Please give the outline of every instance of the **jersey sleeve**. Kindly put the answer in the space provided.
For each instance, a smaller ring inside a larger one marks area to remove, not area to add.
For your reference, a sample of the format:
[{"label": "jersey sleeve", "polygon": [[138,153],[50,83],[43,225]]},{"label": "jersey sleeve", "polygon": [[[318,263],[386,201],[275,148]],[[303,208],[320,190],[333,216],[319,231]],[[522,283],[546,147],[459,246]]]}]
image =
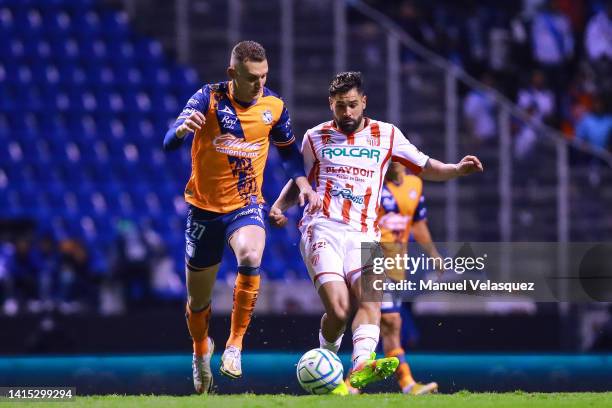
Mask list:
[{"label": "jersey sleeve", "polygon": [[198,111],[206,115],[209,107],[210,101],[210,87],[207,85],[200,89],[190,98],[185,106],[179,115],[174,125],[176,127],[180,126],[192,113]]},{"label": "jersey sleeve", "polygon": [[288,111],[284,105],[281,114],[278,121],[274,125],[271,130],[270,134],[270,138],[273,144],[280,147],[289,145],[295,142],[295,137],[292,129],[290,117]]},{"label": "jersey sleeve", "polygon": [[305,174],[307,175],[308,179],[311,183],[314,181],[313,166],[315,161],[314,152],[313,152],[308,132],[306,132],[304,136],[302,141],[301,152],[303,157],[304,167]]},{"label": "jersey sleeve", "polygon": [[427,209],[425,201],[425,198],[422,194],[416,209],[413,215],[413,223],[427,219]]},{"label": "jersey sleeve", "polygon": [[179,139],[176,135],[176,131],[193,112],[199,111],[206,115],[208,110],[210,98],[210,87],[207,85],[200,89],[190,98],[173,125],[169,128],[164,137],[163,148],[166,151],[171,151],[177,149],[183,144],[185,137]]},{"label": "jersey sleeve", "polygon": [[429,157],[416,148],[404,135],[397,127],[393,126],[392,132],[394,133],[392,138],[393,142],[392,149],[392,160],[400,163],[409,169],[413,174],[418,175],[423,169],[428,161]]}]

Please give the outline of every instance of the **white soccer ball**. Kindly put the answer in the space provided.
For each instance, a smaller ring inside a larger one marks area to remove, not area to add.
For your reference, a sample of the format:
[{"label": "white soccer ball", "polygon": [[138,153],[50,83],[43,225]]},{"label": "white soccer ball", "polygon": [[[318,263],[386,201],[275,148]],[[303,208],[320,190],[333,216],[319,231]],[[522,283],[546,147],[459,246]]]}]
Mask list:
[{"label": "white soccer ball", "polygon": [[316,348],[305,353],[298,362],[296,372],[298,381],[304,390],[312,394],[328,394],[343,382],[343,367],[340,359],[334,352],[321,348]]}]

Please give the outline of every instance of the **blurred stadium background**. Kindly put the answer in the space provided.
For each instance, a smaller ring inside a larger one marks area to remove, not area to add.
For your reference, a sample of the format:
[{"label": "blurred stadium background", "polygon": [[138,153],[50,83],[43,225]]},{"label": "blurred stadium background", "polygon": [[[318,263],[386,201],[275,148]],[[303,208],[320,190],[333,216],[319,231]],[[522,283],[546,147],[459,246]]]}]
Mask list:
[{"label": "blurred stadium background", "polygon": [[[224,80],[230,47],[241,39],[255,39],[266,47],[271,68],[267,86],[282,95],[289,106],[296,135],[329,118],[326,87],[336,71],[359,70],[365,74],[369,116],[397,124],[415,144],[431,156],[450,161],[475,152],[487,167],[484,175],[445,184],[425,183],[430,229],[436,241],[607,242],[612,236],[612,36],[612,2],[603,0],[441,1],[277,0],[0,0],[0,361],[0,385],[78,385],[83,392],[149,392],[190,393],[190,342],[182,314],[184,304],[183,261],[185,205],[181,194],[190,170],[189,148],[166,154],[161,149],[164,133],[189,97],[204,83]],[[605,390],[612,381],[612,313],[608,304],[489,302],[466,308],[417,300],[405,313],[405,340],[418,378],[439,380],[442,390]],[[239,383],[220,382],[219,391],[298,391],[291,371],[299,353],[317,345],[316,334],[321,308],[299,255],[297,228],[270,229],[263,265],[265,280],[246,344],[246,378]],[[227,251],[214,294],[213,338],[225,341],[236,264]],[[275,150],[271,149],[263,193],[273,202],[286,179]],[[261,367],[269,353],[276,353],[278,367]],[[508,271],[522,266],[508,258]]]}]

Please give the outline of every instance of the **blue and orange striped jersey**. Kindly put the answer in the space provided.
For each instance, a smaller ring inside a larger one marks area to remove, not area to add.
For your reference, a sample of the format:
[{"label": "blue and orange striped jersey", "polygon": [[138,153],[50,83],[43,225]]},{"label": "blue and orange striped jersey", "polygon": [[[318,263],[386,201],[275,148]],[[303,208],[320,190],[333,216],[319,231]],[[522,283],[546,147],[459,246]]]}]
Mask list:
[{"label": "blue and orange striped jersey", "polygon": [[220,213],[227,213],[252,203],[264,203],[261,190],[264,170],[269,150],[269,141],[280,147],[292,145],[295,141],[287,109],[280,97],[265,87],[259,96],[250,104],[246,105],[234,99],[231,90],[232,82],[222,82],[204,86],[193,95],[177,119],[175,126],[180,124],[196,110],[205,114],[206,122],[200,131],[195,132],[192,147],[192,169],[190,178],[185,189],[185,200],[196,207],[209,211]]},{"label": "blue and orange striped jersey", "polygon": [[[411,226],[416,222],[426,219],[427,210],[424,201],[424,197],[422,193],[423,183],[419,177],[409,174],[405,174],[401,183],[397,184],[390,181],[385,181],[382,193],[377,222],[381,230],[381,244],[386,257],[394,257],[399,254],[401,256],[407,252]],[[404,273],[403,269],[392,269],[387,271],[387,276],[397,281],[403,279]]]}]

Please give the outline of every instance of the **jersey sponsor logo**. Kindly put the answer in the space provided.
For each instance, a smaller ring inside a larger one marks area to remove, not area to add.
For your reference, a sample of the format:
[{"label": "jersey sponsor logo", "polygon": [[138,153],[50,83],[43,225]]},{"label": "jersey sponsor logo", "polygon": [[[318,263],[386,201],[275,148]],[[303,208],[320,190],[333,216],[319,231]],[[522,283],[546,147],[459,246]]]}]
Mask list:
[{"label": "jersey sponsor logo", "polygon": [[[185,107],[179,116],[178,119],[186,118],[190,116],[193,113],[199,110],[196,109],[196,108],[188,106],[189,107]],[[191,99],[190,102],[188,103],[191,103]]]},{"label": "jersey sponsor logo", "polygon": [[235,113],[228,107],[230,106],[225,106],[221,109],[217,111],[220,112],[222,112],[230,115],[235,116]]},{"label": "jersey sponsor logo", "polygon": [[325,172],[329,174],[345,174],[372,178],[374,174],[374,170],[365,169],[351,166],[325,166]]},{"label": "jersey sponsor logo", "polygon": [[221,118],[221,123],[224,128],[229,129],[235,129],[236,123],[237,125],[238,120],[235,116],[233,117],[232,117],[228,115],[223,115]]},{"label": "jersey sponsor logo", "polygon": [[226,133],[215,137],[212,143],[217,152],[231,156],[246,158],[256,158],[262,146],[258,143],[247,142],[233,135]]},{"label": "jersey sponsor logo", "polygon": [[232,218],[232,222],[238,219],[239,218],[251,215],[250,219],[251,218],[256,219],[261,221],[262,223],[263,221],[263,216],[261,208],[249,208],[245,210],[242,210],[238,213]]},{"label": "jersey sponsor logo", "polygon": [[262,114],[262,120],[264,123],[265,124],[271,124],[273,120],[272,112],[269,110],[265,110]]},{"label": "jersey sponsor logo", "polygon": [[345,157],[362,158],[375,159],[377,163],[380,158],[380,152],[378,149],[374,149],[363,147],[326,147],[322,149],[322,157],[332,159],[335,157]]},{"label": "jersey sponsor logo", "polygon": [[351,189],[338,186],[339,185],[334,185],[330,192],[331,196],[336,197],[340,197],[344,199],[347,199],[357,204],[364,204],[364,195],[354,195]]},{"label": "jersey sponsor logo", "polygon": [[400,232],[404,231],[407,227],[411,218],[410,215],[404,215],[392,212],[393,213],[388,213],[381,217],[378,222],[381,227],[395,232],[399,231]]}]

